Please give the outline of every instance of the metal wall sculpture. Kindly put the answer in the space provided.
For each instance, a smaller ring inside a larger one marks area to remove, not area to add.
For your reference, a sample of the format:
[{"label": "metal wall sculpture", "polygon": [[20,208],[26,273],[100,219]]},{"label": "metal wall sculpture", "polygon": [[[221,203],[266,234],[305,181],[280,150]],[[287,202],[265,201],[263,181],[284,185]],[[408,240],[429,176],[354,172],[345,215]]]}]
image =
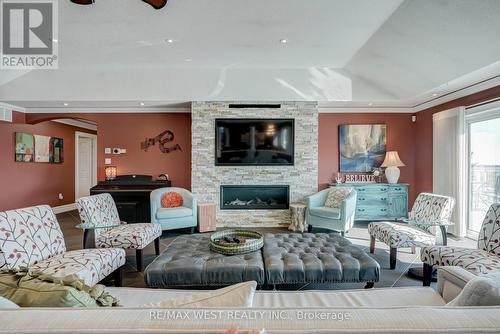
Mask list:
[{"label": "metal wall sculpture", "polygon": [[168,144],[174,140],[174,134],[171,130],[167,130],[152,138],[146,138],[144,142],[141,143],[141,149],[147,152],[149,147],[154,146],[157,142],[162,153],[169,153],[178,150],[182,150],[180,145],[178,144],[168,146]]}]

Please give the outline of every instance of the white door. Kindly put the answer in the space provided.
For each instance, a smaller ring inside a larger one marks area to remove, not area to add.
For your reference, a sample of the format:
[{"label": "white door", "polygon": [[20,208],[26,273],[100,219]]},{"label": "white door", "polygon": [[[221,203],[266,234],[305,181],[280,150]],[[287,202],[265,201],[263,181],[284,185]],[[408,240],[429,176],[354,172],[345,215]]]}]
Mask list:
[{"label": "white door", "polygon": [[77,198],[89,196],[90,192],[89,191],[93,184],[94,177],[93,176],[93,139],[85,137],[79,137],[78,144],[78,162],[77,175],[78,181]]}]

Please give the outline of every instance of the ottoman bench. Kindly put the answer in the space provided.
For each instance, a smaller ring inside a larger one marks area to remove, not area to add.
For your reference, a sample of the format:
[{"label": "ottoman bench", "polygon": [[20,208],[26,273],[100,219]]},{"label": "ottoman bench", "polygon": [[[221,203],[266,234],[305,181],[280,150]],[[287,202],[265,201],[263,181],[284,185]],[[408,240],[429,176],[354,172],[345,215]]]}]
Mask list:
[{"label": "ottoman bench", "polygon": [[173,287],[189,287],[210,286],[217,287],[234,284],[245,281],[255,280],[260,285],[265,284],[263,259],[260,251],[239,255],[227,256],[211,251],[209,247],[210,235],[202,234],[177,237],[168,247],[165,252],[155,259],[145,270],[145,281],[148,287],[160,288]]},{"label": "ottoman bench", "polygon": [[380,265],[360,248],[354,245],[348,240],[336,234],[320,233],[309,233],[299,234],[292,233],[288,234],[265,234],[263,250],[241,255],[226,256],[209,250],[210,235],[199,235],[181,236],[175,239],[168,247],[165,252],[155,259],[145,270],[145,281],[147,286],[156,288],[179,287],[198,287],[207,286],[218,287],[246,281],[254,280],[260,285],[266,284],[270,285],[308,283],[367,283],[367,287],[372,287],[374,282],[378,282]]},{"label": "ottoman bench", "polygon": [[373,287],[373,283],[379,281],[380,265],[360,248],[354,245],[348,240],[336,234],[325,233],[283,234],[269,234],[264,235],[264,244],[263,253],[267,283],[272,285],[283,284],[308,283],[351,283],[366,282],[368,288]]}]

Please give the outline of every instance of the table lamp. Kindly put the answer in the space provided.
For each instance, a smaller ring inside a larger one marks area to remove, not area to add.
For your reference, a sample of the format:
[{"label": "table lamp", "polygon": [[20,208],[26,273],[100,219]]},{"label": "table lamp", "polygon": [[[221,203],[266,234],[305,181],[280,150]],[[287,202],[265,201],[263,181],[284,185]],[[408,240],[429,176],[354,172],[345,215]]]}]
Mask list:
[{"label": "table lamp", "polygon": [[400,174],[400,169],[397,167],[402,167],[406,165],[400,160],[397,151],[388,151],[382,164],[381,167],[386,167],[385,173],[388,183],[393,184],[397,184]]},{"label": "table lamp", "polygon": [[116,166],[106,166],[105,168],[105,172],[106,180],[112,180],[116,179],[117,174],[117,170]]}]

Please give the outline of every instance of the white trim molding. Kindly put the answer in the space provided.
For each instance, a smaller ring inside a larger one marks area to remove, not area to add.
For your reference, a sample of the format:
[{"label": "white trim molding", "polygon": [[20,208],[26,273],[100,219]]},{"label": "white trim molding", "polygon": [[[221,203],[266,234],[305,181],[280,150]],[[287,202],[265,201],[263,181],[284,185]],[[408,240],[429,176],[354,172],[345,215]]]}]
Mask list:
[{"label": "white trim molding", "polygon": [[83,132],[75,131],[75,180],[74,178],[75,186],[75,200],[79,198],[78,196],[79,184],[78,172],[79,160],[79,147],[78,142],[81,137],[85,138],[89,138],[93,140],[93,150],[92,154],[93,158],[93,164],[92,173],[93,185],[97,185],[97,139],[97,135],[87,133]]},{"label": "white trim molding", "polygon": [[76,113],[74,114],[83,113],[191,113],[191,107],[175,107],[171,108],[165,107],[144,107],[138,106],[136,107],[96,107],[74,108],[69,107],[59,108],[27,108],[26,113],[34,114],[41,113]]},{"label": "white trim molding", "polygon": [[413,106],[413,109],[415,113],[455,100],[495,87],[500,85],[500,76],[496,76],[491,78],[475,84],[459,89],[455,91],[430,100]]},{"label": "white trim molding", "polygon": [[97,125],[94,123],[89,123],[91,122],[77,120],[71,119],[56,119],[51,121],[55,122],[76,127],[82,128],[90,130],[97,131]]},{"label": "white trim molding", "polygon": [[0,102],[0,108],[4,108],[9,109],[13,111],[21,112],[26,113],[26,108],[11,104],[3,102]]},{"label": "white trim molding", "polygon": [[77,209],[76,207],[76,203],[72,203],[68,204],[59,206],[52,207],[53,212],[56,214],[58,214],[75,210]]},{"label": "white trim molding", "polygon": [[318,112],[321,113],[407,113],[411,114],[416,113],[412,107],[354,107],[343,106],[345,107],[340,106],[336,107],[330,106],[321,106],[321,103],[318,107]]}]

